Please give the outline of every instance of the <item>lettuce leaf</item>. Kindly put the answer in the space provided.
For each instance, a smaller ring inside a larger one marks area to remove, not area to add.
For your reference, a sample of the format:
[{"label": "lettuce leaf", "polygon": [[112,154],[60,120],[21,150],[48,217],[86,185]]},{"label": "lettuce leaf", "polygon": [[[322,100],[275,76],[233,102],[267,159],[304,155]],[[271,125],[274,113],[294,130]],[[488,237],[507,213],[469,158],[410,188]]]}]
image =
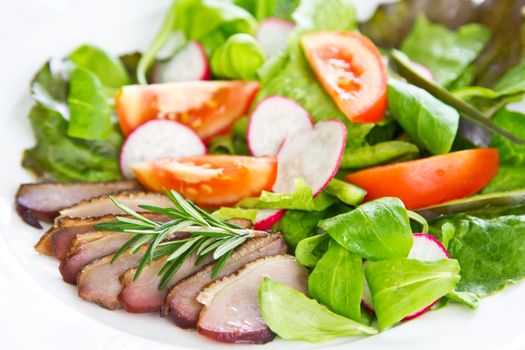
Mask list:
[{"label": "lettuce leaf", "polygon": [[453,225],[455,229],[455,233],[448,245],[448,250],[452,257],[458,260],[461,267],[461,279],[457,286],[456,290],[474,293],[480,296],[487,296],[525,277],[525,215],[509,215],[486,219],[479,217],[460,214],[447,218],[439,220],[431,224],[438,230],[438,239],[441,235],[441,227],[447,223]]},{"label": "lettuce leaf", "polygon": [[469,24],[462,26],[455,31],[452,31],[441,25],[432,23],[423,15],[419,15],[411,31],[401,44],[400,49],[414,61],[423,65],[430,69],[433,74],[435,80],[442,85],[447,86],[456,80],[463,72],[477,57],[490,38],[490,31],[484,26],[477,24]]},{"label": "lettuce leaf", "polygon": [[327,208],[335,202],[335,198],[323,192],[322,192],[314,199],[312,190],[303,179],[295,179],[295,192],[287,193],[276,193],[264,191],[261,194],[258,198],[246,198],[240,201],[237,205],[239,207],[246,208],[269,209],[291,209],[309,211],[321,211]]},{"label": "lettuce leaf", "polygon": [[31,125],[37,141],[34,147],[25,151],[22,162],[23,166],[45,179],[50,179],[58,181],[90,181],[95,182],[116,180],[121,178],[118,161],[119,150],[123,138],[118,130],[111,132],[108,139],[103,141],[90,141],[69,137],[67,133],[68,123],[60,113],[41,104],[36,104],[31,110],[29,114]]}]

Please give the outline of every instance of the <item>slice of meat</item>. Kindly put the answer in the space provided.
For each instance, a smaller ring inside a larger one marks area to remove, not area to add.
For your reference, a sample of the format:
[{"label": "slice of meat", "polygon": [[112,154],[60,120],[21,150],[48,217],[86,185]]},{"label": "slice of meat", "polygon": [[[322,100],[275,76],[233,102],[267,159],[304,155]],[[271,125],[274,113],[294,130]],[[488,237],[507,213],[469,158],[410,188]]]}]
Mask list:
[{"label": "slice of meat", "polygon": [[264,344],[274,339],[274,334],[266,325],[259,312],[258,293],[259,286],[265,277],[278,281],[302,292],[307,293],[307,286],[308,272],[304,267],[298,264],[293,256],[287,255],[280,255],[261,258],[248,264],[236,273],[214,282],[202,290],[197,297],[197,301],[204,305],[199,318],[197,326],[199,333],[217,341],[230,343]]},{"label": "slice of meat", "polygon": [[77,278],[83,267],[95,260],[114,253],[133,236],[133,234],[103,231],[95,231],[76,235],[67,258],[60,263],[59,269],[64,281],[71,284],[77,284]]},{"label": "slice of meat", "polygon": [[115,263],[111,264],[113,254],[94,261],[84,267],[78,276],[78,295],[83,299],[90,302],[95,303],[102,307],[112,310],[117,309],[121,307],[118,296],[122,289],[119,278],[124,272],[137,266],[140,260],[148,247],[141,247],[134,255],[128,251],[122,254]]},{"label": "slice of meat", "polygon": [[[87,200],[81,202],[68,208],[64,209],[60,211],[60,217],[78,217],[83,218],[94,217],[98,217],[106,215],[119,215],[124,214],[111,200],[108,196],[101,196],[103,197],[94,198]],[[160,193],[148,192],[136,192],[132,193],[123,193],[112,196],[121,203],[129,208],[138,212],[142,212],[146,211],[138,207],[140,205],[151,205],[163,207],[172,207],[173,205],[169,199],[164,195]]]},{"label": "slice of meat", "polygon": [[119,296],[120,303],[126,311],[136,313],[143,313],[159,311],[165,299],[168,290],[182,279],[190,275],[203,268],[204,265],[211,262],[211,257],[196,265],[197,260],[195,255],[194,255],[185,260],[179,269],[173,276],[165,287],[159,290],[159,287],[162,277],[158,275],[167,257],[156,260],[149,266],[145,267],[138,279],[133,283],[133,278],[137,269],[132,269],[123,274],[120,279],[123,289]]},{"label": "slice of meat", "polygon": [[[70,249],[73,238],[78,234],[80,234],[95,230],[94,225],[99,223],[117,220],[113,214],[100,217],[92,218],[73,218],[65,217],[56,220],[55,225],[51,228],[40,238],[39,242],[35,245],[35,249],[40,253],[51,256],[55,256],[61,260],[65,259]],[[171,219],[162,215],[148,213],[143,213],[144,216],[155,221],[165,222]],[[122,216],[129,217],[127,215]]]},{"label": "slice of meat", "polygon": [[[202,306],[195,299],[198,294],[206,285],[215,280],[211,276],[215,264],[210,264],[193,275],[183,280],[177,284],[169,291],[162,309],[162,314],[170,316],[179,327],[186,328],[195,328]],[[254,238],[247,241],[236,250],[224,265],[216,279],[226,276],[236,271],[248,263],[262,257],[283,254],[287,252],[287,247],[283,239],[281,234],[269,234],[268,236],[260,238]]]},{"label": "slice of meat", "polygon": [[[120,303],[126,311],[134,313],[142,313],[155,312],[160,310],[167,294],[168,290],[181,280],[186,277],[196,272],[212,261],[211,257],[207,258],[198,265],[196,265],[197,260],[195,254],[185,261],[173,276],[165,287],[159,289],[159,285],[163,277],[158,275],[166,259],[165,257],[154,261],[150,266],[146,266],[136,281],[132,281],[137,269],[132,269],[123,274],[120,279],[123,287],[122,291],[119,296]],[[228,222],[247,228],[253,226],[251,220],[239,219],[229,219]]]},{"label": "slice of meat", "polygon": [[126,191],[138,191],[142,189],[136,181],[116,181],[114,182],[88,183],[46,183],[22,184],[16,194],[16,209],[21,218],[30,225],[39,228],[43,228],[38,221],[51,222],[58,215],[60,210],[90,198]]}]

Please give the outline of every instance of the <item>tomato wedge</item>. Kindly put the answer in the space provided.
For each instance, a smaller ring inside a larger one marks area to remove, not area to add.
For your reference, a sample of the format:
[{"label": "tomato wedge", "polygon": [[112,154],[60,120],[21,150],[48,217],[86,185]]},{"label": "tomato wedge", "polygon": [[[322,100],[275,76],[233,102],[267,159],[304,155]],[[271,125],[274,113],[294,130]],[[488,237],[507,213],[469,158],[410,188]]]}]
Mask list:
[{"label": "tomato wedge", "polygon": [[145,85],[131,85],[122,87],[116,97],[116,106],[120,126],[124,134],[128,134],[138,126],[153,118],[161,118],[175,120],[192,128],[202,139],[207,140],[214,136],[227,132],[231,126],[236,120],[247,112],[258,90],[258,83],[241,81],[193,81],[185,82]]},{"label": "tomato wedge", "polygon": [[335,32],[316,32],[304,35],[301,40],[305,54],[317,77],[327,93],[330,95],[341,111],[350,121],[367,123],[383,121],[387,105],[387,71],[379,52],[373,43],[366,37],[358,33],[345,31]]},{"label": "tomato wedge", "polygon": [[415,209],[438,204],[447,201],[473,195],[487,185],[496,174],[499,166],[499,157],[497,149],[473,149],[445,154],[422,159],[367,169],[348,175],[345,180],[365,189],[367,193],[365,200],[371,200],[382,197],[391,196],[400,198],[408,209]]},{"label": "tomato wedge", "polygon": [[145,187],[154,191],[162,191],[163,188],[176,190],[187,198],[202,206],[217,206],[234,204],[243,198],[260,195],[262,190],[271,191],[277,175],[277,159],[273,157],[260,157],[217,155],[200,156],[162,159],[137,164],[132,168],[139,182]]}]

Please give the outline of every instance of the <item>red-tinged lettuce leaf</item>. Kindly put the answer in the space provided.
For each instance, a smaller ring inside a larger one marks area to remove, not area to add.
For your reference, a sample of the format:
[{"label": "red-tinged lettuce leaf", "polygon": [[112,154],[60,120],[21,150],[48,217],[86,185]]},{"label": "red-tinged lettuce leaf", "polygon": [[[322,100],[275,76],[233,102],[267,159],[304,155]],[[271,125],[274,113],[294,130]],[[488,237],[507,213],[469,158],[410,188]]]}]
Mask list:
[{"label": "red-tinged lettuce leaf", "polygon": [[475,22],[482,24],[489,28],[492,33],[491,39],[482,53],[474,63],[473,72],[476,85],[490,86],[496,81],[508,70],[520,62],[522,58],[525,45],[525,33],[523,29],[523,18],[521,9],[525,4],[525,0],[486,0],[481,2],[474,0],[403,0],[395,3],[380,6],[372,18],[360,26],[361,31],[372,39],[378,45],[387,48],[398,47],[411,29],[416,17],[423,12],[430,21],[444,25],[451,29],[456,29],[463,24]]}]

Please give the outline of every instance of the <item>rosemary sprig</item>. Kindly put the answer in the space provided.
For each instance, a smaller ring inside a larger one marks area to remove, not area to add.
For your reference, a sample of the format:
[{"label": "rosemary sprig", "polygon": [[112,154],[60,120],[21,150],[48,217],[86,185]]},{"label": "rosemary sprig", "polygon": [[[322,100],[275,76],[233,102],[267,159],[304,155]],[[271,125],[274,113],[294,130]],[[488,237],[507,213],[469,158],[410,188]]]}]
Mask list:
[{"label": "rosemary sprig", "polygon": [[[235,249],[249,238],[265,236],[266,232],[243,228],[235,224],[219,220],[197,206],[174,191],[163,190],[172,203],[174,207],[166,208],[148,205],[142,205],[138,207],[153,213],[163,215],[173,219],[167,222],[158,222],[147,218],[119,202],[114,198],[110,196],[113,203],[130,217],[116,217],[116,221],[102,223],[95,225],[95,229],[117,232],[131,233],[133,237],[120,247],[113,257],[112,264],[125,252],[129,250],[133,255],[143,246],[148,247],[137,267],[133,280],[136,281],[145,267],[155,260],[166,257],[165,261],[159,273],[162,277],[159,288],[163,288],[180,267],[192,254],[196,254],[198,265],[208,257],[218,261],[211,275],[215,278]],[[173,239],[176,232],[185,232],[189,235],[183,238]]]}]

